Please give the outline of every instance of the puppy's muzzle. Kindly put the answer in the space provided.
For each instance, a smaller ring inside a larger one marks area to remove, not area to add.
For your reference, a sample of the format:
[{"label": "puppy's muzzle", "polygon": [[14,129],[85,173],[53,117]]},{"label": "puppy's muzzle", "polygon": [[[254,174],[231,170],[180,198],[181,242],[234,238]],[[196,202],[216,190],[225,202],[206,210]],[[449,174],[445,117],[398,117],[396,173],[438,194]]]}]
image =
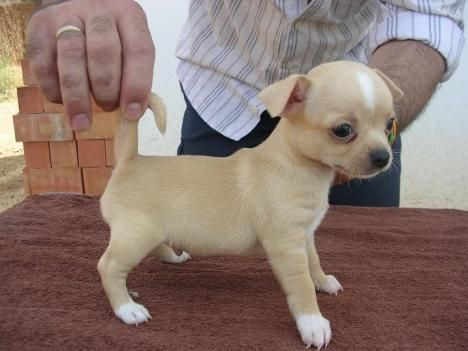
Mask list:
[{"label": "puppy's muzzle", "polygon": [[389,152],[385,149],[379,149],[375,150],[370,153],[370,157],[372,165],[379,169],[384,168],[388,164],[390,160],[390,156]]}]

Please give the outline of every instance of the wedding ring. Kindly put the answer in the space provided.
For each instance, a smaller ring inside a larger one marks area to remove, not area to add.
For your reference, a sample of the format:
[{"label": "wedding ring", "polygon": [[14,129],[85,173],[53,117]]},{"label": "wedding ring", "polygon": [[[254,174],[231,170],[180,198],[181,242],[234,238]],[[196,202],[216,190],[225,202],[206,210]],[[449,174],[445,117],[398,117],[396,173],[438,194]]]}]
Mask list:
[{"label": "wedding ring", "polygon": [[81,32],[81,29],[79,27],[71,25],[65,25],[58,29],[56,33],[56,38],[57,38],[63,33],[69,31],[76,31]]}]

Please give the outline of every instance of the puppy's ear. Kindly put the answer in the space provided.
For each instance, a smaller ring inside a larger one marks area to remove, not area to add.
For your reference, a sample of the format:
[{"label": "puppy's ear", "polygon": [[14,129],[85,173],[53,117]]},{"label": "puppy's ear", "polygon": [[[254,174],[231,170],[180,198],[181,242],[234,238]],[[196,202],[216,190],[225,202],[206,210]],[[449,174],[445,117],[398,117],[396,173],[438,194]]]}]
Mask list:
[{"label": "puppy's ear", "polygon": [[276,82],[262,90],[258,95],[260,99],[264,104],[272,117],[280,116],[288,118],[303,110],[308,91],[311,84],[311,82],[306,75],[295,74]]},{"label": "puppy's ear", "polygon": [[390,90],[395,101],[400,99],[405,95],[402,91],[389,77],[379,70],[378,69],[374,69],[374,70],[382,79],[386,84]]}]

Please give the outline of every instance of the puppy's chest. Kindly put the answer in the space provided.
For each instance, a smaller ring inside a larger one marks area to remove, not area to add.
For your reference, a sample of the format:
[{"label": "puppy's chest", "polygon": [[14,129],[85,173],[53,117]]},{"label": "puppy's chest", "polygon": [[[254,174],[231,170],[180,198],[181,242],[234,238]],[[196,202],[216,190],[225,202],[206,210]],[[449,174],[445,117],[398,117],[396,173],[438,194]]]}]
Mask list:
[{"label": "puppy's chest", "polygon": [[307,238],[309,239],[313,237],[316,230],[319,226],[327,212],[328,208],[328,206],[325,207],[316,209],[312,211],[310,219],[307,224],[306,233]]}]

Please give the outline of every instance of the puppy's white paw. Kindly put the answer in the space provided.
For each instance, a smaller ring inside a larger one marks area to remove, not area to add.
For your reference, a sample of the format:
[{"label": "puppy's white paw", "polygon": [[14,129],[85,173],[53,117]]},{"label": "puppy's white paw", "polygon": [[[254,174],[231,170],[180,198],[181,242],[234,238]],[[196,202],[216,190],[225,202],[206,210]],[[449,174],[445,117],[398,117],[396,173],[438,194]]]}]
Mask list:
[{"label": "puppy's white paw", "polygon": [[115,312],[116,316],[120,319],[126,324],[131,325],[138,325],[139,323],[146,322],[152,318],[147,309],[142,305],[136,303],[132,301],[120,306]]},{"label": "puppy's white paw", "polygon": [[182,263],[192,258],[191,257],[191,256],[186,252],[184,251],[179,255],[172,253],[171,257],[167,258],[164,259],[165,262],[170,263]]},{"label": "puppy's white paw", "polygon": [[302,339],[307,348],[313,346],[320,350],[324,345],[326,348],[331,339],[331,335],[332,335],[330,326],[329,321],[319,314],[301,314],[296,317],[296,324]]},{"label": "puppy's white paw", "polygon": [[332,275],[327,275],[327,280],[323,283],[316,286],[317,290],[319,291],[329,293],[327,294],[337,295],[339,291],[343,291],[343,288],[336,278]]},{"label": "puppy's white paw", "polygon": [[182,263],[186,261],[191,259],[190,253],[189,255],[188,253],[184,251],[179,255],[178,255],[175,263]]}]

